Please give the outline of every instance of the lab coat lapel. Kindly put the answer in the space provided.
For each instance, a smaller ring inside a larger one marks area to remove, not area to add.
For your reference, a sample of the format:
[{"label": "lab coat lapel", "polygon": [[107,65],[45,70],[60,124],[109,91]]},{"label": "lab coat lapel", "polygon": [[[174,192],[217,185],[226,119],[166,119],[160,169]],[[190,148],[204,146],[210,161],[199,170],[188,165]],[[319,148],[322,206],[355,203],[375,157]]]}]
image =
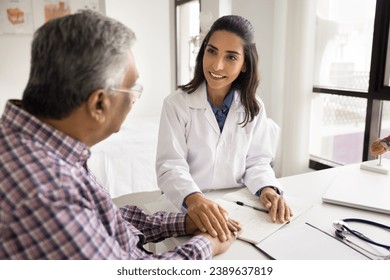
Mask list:
[{"label": "lab coat lapel", "polygon": [[209,123],[213,128],[217,134],[221,134],[220,129],[213,111],[210,105],[211,104],[207,104],[208,106],[205,111],[204,114],[205,117]]},{"label": "lab coat lapel", "polygon": [[207,92],[205,83],[204,83],[194,92],[190,94],[189,95],[189,107],[197,109],[203,109],[204,114],[203,114],[206,119],[211,127],[212,127],[217,134],[220,134],[220,130],[215,116],[209,103],[207,99]]},{"label": "lab coat lapel", "polygon": [[245,112],[243,107],[241,106],[240,99],[240,95],[239,93],[236,89],[234,93],[234,98],[228,113],[223,130],[223,132],[225,131],[229,131],[233,130],[236,125],[241,121],[241,115]]}]

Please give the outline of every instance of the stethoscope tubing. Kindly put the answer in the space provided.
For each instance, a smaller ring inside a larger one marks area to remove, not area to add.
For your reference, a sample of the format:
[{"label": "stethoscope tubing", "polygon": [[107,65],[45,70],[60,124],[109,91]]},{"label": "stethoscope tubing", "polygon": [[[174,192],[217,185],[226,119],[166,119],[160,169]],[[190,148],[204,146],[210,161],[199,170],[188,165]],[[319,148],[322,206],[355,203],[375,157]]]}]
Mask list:
[{"label": "stethoscope tubing", "polygon": [[360,239],[369,243],[386,249],[390,252],[390,245],[379,243],[372,240],[366,237],[362,234],[357,231],[350,229],[347,223],[352,222],[354,222],[366,224],[381,228],[390,231],[390,226],[385,225],[383,224],[368,220],[355,218],[346,218],[348,219],[344,219],[334,222],[333,224],[336,229],[335,233],[337,237],[341,239],[346,240],[346,237],[343,233],[344,230],[348,232],[352,235]]}]

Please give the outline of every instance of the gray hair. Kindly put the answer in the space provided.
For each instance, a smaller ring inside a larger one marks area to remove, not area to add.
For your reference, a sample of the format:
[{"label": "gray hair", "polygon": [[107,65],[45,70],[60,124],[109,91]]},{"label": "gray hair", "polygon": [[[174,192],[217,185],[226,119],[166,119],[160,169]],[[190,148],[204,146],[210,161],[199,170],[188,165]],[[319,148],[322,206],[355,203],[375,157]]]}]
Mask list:
[{"label": "gray hair", "polygon": [[89,98],[90,94],[97,89],[107,89],[111,86],[119,86],[128,68],[128,56],[135,38],[134,32],[116,20],[107,17],[99,13],[88,10],[84,10],[77,13],[49,21],[37,30],[34,35],[31,53],[31,65],[29,81],[23,95],[23,108],[34,115],[46,118],[61,119],[67,116]]}]

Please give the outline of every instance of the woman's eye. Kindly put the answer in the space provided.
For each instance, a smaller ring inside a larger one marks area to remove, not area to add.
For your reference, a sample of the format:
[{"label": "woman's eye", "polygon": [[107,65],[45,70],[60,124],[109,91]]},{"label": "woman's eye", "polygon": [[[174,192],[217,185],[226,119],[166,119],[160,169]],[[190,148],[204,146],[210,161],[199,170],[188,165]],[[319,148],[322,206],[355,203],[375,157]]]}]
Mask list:
[{"label": "woman's eye", "polygon": [[231,60],[236,60],[238,59],[234,56],[228,56],[228,59]]},{"label": "woman's eye", "polygon": [[215,54],[217,52],[213,49],[209,48],[208,50],[207,48],[207,52],[211,54]]}]

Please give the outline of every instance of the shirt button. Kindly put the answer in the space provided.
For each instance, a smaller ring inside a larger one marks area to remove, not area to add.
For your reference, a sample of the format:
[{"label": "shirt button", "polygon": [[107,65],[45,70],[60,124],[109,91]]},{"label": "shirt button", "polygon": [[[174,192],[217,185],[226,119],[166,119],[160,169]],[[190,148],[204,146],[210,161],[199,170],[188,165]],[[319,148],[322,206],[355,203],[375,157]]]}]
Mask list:
[{"label": "shirt button", "polygon": [[89,154],[88,150],[84,149],[82,152],[83,157],[84,156],[87,156]]}]

